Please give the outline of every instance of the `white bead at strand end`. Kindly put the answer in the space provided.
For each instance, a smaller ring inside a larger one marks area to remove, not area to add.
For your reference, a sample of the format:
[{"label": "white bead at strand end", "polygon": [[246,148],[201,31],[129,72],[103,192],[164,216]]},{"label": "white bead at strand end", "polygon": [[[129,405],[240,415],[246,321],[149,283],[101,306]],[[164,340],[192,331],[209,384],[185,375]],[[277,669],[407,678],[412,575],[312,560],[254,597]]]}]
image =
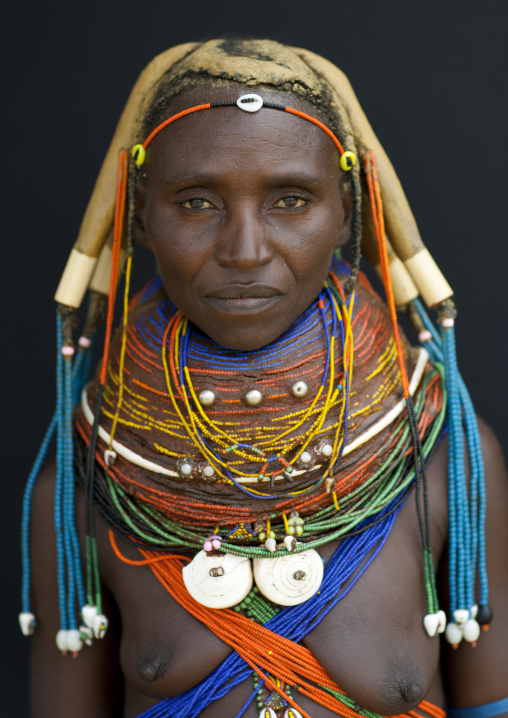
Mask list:
[{"label": "white bead at strand end", "polygon": [[479,624],[474,618],[470,618],[465,624],[463,628],[463,636],[465,640],[475,646],[481,632],[481,629]]},{"label": "white bead at strand end", "polygon": [[79,629],[72,629],[67,632],[67,647],[73,654],[77,654],[81,650],[83,646],[83,642]]},{"label": "white bead at strand end", "polygon": [[265,546],[270,552],[274,552],[277,550],[277,546],[276,539],[272,538],[268,538],[265,542]]},{"label": "white bead at strand end", "polygon": [[85,624],[88,628],[93,629],[93,622],[97,614],[97,607],[89,604],[87,604],[82,607],[81,611],[81,615]]},{"label": "white bead at strand end", "polygon": [[22,632],[24,636],[29,636],[33,634],[36,626],[36,618],[34,614],[30,612],[21,612],[18,617],[20,627]]},{"label": "white bead at strand end", "polygon": [[299,458],[301,462],[305,464],[310,463],[312,459],[312,457],[309,452],[303,451]]},{"label": "white bead at strand end", "polygon": [[463,626],[469,618],[469,609],[456,609],[453,613],[454,620],[459,626],[463,627]]},{"label": "white bead at strand end", "polygon": [[454,622],[449,622],[446,627],[445,634],[446,641],[451,644],[453,648],[457,648],[461,641],[462,641],[463,635],[462,629]]},{"label": "white bead at strand end", "polygon": [[423,621],[425,629],[427,633],[431,638],[437,635],[439,627],[439,616],[437,612],[432,614],[428,614],[424,617]]},{"label": "white bead at strand end", "polygon": [[68,630],[60,629],[56,635],[55,640],[57,647],[61,652],[65,654],[68,649],[67,640],[67,636]]},{"label": "white bead at strand end", "polygon": [[285,545],[288,552],[292,552],[296,547],[296,540],[293,536],[287,535],[286,535],[284,539],[284,545]]},{"label": "white bead at strand end", "polygon": [[103,614],[97,614],[94,619],[92,628],[95,638],[100,639],[104,638],[107,631],[108,625],[108,621],[107,617]]}]

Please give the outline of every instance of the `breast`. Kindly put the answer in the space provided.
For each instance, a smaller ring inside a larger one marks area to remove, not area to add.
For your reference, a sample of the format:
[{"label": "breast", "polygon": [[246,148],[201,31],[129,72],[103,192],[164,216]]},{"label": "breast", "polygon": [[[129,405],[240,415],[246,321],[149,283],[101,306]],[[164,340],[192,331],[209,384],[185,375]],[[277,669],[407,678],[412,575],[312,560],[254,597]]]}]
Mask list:
[{"label": "breast", "polygon": [[[422,623],[426,610],[421,541],[415,511],[414,497],[410,496],[400,513],[382,550],[347,594],[303,641],[336,683],[362,707],[387,716],[404,713],[418,705],[431,689],[434,700],[442,694],[437,668],[439,663],[439,638],[428,638]],[[136,567],[123,564],[111,553],[105,561],[107,581],[120,609],[122,623],[121,664],[127,682],[136,692],[159,700],[186,692],[206,679],[229,655],[231,649],[176,602],[159,582],[148,566]],[[442,551],[446,534],[446,449],[440,446],[428,471],[431,525],[436,561]],[[135,548],[123,544],[122,549],[133,559],[141,557]],[[327,562],[335,547],[329,543],[320,551]],[[321,711],[315,707],[310,714],[315,718],[320,718]]]},{"label": "breast", "polygon": [[[427,611],[421,542],[415,519],[414,497],[410,497],[397,519],[383,549],[351,590],[304,640],[304,644],[309,648],[332,678],[363,707],[384,715],[405,713],[414,708],[425,698],[436,679],[440,652],[439,637],[429,638],[423,627],[423,618]],[[441,520],[443,512],[439,511],[435,517],[436,522]],[[436,545],[436,554],[440,553],[442,546]],[[433,535],[437,536],[441,533],[435,530]]]}]

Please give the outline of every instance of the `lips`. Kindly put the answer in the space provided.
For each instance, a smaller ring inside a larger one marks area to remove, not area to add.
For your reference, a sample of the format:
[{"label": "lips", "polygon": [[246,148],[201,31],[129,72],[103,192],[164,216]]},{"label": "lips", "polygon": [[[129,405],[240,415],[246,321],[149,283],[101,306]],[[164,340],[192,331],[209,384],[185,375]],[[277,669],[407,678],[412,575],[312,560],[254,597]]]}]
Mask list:
[{"label": "lips", "polygon": [[255,284],[247,285],[231,285],[210,291],[204,298],[205,301],[220,312],[236,314],[249,314],[259,312],[271,306],[278,301],[282,295],[280,290],[270,286]]}]

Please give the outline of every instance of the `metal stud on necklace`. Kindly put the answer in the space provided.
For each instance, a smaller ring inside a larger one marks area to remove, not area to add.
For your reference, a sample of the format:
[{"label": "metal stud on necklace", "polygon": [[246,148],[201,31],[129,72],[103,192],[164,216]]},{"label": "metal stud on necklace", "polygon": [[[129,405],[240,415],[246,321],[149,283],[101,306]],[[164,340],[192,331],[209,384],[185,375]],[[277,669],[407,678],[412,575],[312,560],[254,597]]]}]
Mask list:
[{"label": "metal stud on necklace", "polygon": [[306,396],[308,392],[308,388],[307,384],[303,381],[298,381],[292,385],[292,392],[294,396],[298,398],[302,398]]},{"label": "metal stud on necklace", "polygon": [[200,403],[204,406],[210,406],[214,403],[215,399],[215,395],[213,391],[209,390],[202,390],[199,394],[199,399]]},{"label": "metal stud on necklace", "polygon": [[245,399],[248,405],[253,406],[258,406],[261,402],[263,397],[260,391],[254,389],[246,393]]}]

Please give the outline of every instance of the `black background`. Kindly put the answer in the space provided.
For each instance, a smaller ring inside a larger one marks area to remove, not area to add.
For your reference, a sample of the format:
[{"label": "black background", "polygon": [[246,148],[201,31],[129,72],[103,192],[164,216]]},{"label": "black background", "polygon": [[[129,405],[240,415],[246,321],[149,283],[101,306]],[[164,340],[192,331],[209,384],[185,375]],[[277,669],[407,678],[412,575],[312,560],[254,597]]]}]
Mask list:
[{"label": "black background", "polygon": [[[508,293],[506,289],[507,241],[506,225],[507,43],[508,3],[504,0],[430,2],[341,0],[332,2],[264,1],[225,2],[124,1],[120,2],[21,2],[1,14],[2,98],[1,174],[4,186],[1,228],[2,346],[2,420],[3,464],[0,532],[3,560],[1,591],[2,624],[0,666],[1,716],[27,716],[27,645],[16,624],[19,607],[19,516],[23,484],[52,411],[54,387],[54,308],[52,297],[78,229],[91,189],[127,95],[140,70],[154,55],[177,43],[229,34],[267,36],[320,53],[341,67],[348,75],[369,118],[399,174],[426,243],[454,289],[459,310],[458,330],[459,362],[479,414],[491,423],[503,443],[506,432],[507,371],[506,366]],[[137,262],[137,285],[141,283],[152,263],[145,259]]]}]

